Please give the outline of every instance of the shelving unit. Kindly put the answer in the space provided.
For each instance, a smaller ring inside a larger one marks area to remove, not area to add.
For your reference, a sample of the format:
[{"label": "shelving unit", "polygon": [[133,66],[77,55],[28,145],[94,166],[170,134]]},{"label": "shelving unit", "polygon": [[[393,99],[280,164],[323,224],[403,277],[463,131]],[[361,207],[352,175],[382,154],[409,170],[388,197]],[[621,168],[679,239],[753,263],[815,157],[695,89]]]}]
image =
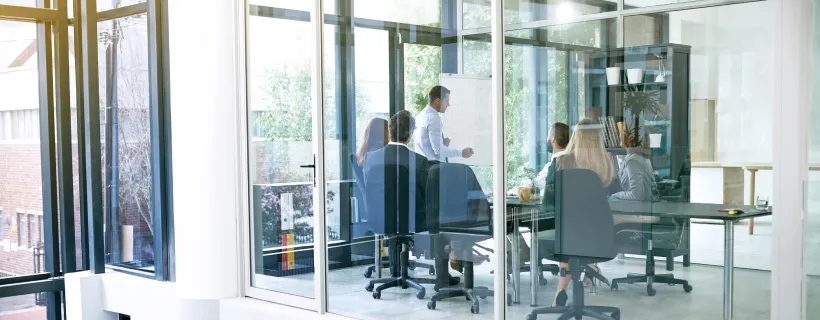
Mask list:
[{"label": "shelving unit", "polygon": [[[662,44],[664,45],[641,46],[586,52],[584,74],[586,75],[585,116],[596,119],[600,117],[613,117],[616,122],[625,120],[631,125],[633,121],[629,109],[624,106],[624,95],[630,92],[637,92],[650,94],[656,92],[660,111],[656,114],[644,111],[640,116],[640,125],[653,134],[661,134],[661,147],[653,148],[652,162],[662,179],[676,180],[681,181],[680,177],[690,151],[689,122],[689,105],[690,87],[689,83],[691,47],[677,44]],[[644,70],[641,84],[628,84],[626,69],[639,68]],[[620,83],[612,85],[607,83],[606,72],[607,67],[621,67]],[[656,77],[663,74],[665,78],[663,82],[656,82]]]}]

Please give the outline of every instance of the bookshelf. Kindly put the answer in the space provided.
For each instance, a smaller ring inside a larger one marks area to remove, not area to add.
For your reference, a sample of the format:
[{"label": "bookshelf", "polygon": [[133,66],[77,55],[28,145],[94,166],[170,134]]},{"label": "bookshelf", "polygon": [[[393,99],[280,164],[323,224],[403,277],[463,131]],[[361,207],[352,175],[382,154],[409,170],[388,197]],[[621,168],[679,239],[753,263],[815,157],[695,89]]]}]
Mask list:
[{"label": "bookshelf", "polygon": [[[688,167],[687,163],[690,150],[690,87],[689,83],[691,47],[677,44],[661,44],[585,52],[583,67],[586,89],[584,103],[585,117],[596,119],[611,119],[615,123],[622,121],[634,127],[634,110],[639,112],[639,126],[648,133],[660,138],[660,146],[652,149],[652,158],[653,166],[663,180],[689,181],[681,178],[681,174],[689,175],[682,168]],[[616,84],[608,83],[605,70],[612,67],[620,68],[620,82]],[[639,83],[629,85],[627,69],[642,69],[643,73]],[[607,148],[615,154],[623,151],[619,145],[608,143]]]}]

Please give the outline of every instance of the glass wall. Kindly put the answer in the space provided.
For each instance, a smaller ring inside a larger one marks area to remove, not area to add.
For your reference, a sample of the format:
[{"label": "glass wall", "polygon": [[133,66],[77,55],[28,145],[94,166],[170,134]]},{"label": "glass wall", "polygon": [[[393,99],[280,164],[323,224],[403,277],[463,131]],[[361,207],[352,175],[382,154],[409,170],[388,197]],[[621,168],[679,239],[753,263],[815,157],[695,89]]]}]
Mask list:
[{"label": "glass wall", "polygon": [[[420,309],[437,318],[474,313],[477,319],[493,318],[493,267],[489,262],[494,244],[490,227],[492,211],[488,197],[493,189],[490,162],[492,153],[489,54],[473,61],[482,72],[457,72],[466,68],[468,57],[461,61],[458,52],[459,38],[447,36],[458,18],[454,7],[441,8],[439,2],[417,2],[334,1],[336,6],[334,31],[325,33],[325,43],[335,39],[334,46],[325,46],[325,52],[334,55],[335,64],[324,64],[325,83],[335,83],[334,102],[325,101],[325,150],[339,149],[339,153],[326,153],[328,252],[328,306],[330,312],[360,319],[415,318]],[[489,47],[489,38],[480,40]],[[466,294],[472,302],[464,303]],[[339,182],[333,173],[339,171]]]},{"label": "glass wall", "polygon": [[[820,317],[820,292],[820,259],[820,218],[820,189],[820,128],[820,99],[814,94],[811,99],[809,110],[809,120],[808,155],[809,171],[805,194],[804,240],[804,247],[803,258],[806,277],[804,284],[806,291],[804,297],[804,304],[806,308],[806,320]],[[817,75],[820,70],[820,23],[820,6],[815,5],[812,16],[813,28],[811,32],[812,43],[810,47],[811,67],[811,84],[814,88],[820,83],[820,79]]]},{"label": "glass wall", "polygon": [[[512,218],[512,249],[506,260],[518,262],[511,270],[512,306],[507,308],[507,318],[558,317],[564,310],[547,308],[551,305],[593,305],[617,308],[623,318],[648,319],[676,314],[696,318],[720,318],[724,313],[724,278],[734,285],[734,316],[745,319],[769,319],[770,258],[771,241],[771,218],[759,217],[752,231],[745,217],[728,224],[715,213],[732,207],[766,216],[766,210],[753,207],[755,196],[765,200],[771,196],[772,91],[765,89],[772,71],[772,20],[765,18],[771,9],[770,1],[692,10],[633,15],[624,10],[623,30],[618,30],[614,18],[561,25],[560,19],[583,17],[584,13],[568,11],[543,18],[547,27],[507,31],[505,54],[505,142],[508,213]],[[576,274],[578,282],[555,274],[563,266]],[[635,304],[635,298],[650,304],[643,308]],[[615,309],[599,309],[604,314],[614,313]],[[540,265],[540,271],[532,272],[532,264]],[[692,304],[697,304],[697,315],[691,313]],[[664,309],[648,307],[662,302]],[[625,46],[616,46],[620,36]],[[507,21],[521,18],[506,16]]]},{"label": "glass wall", "polygon": [[[251,166],[255,272],[255,287],[328,301],[328,311],[358,319],[428,317],[489,318],[496,306],[477,289],[471,301],[443,298],[470,286],[493,286],[496,258],[506,264],[505,317],[511,319],[555,318],[588,305],[604,306],[597,312],[630,319],[677,318],[770,319],[774,126],[771,122],[775,93],[770,83],[775,71],[773,1],[694,6],[673,4],[681,2],[625,1],[621,11],[616,1],[504,1],[503,108],[504,168],[492,166],[492,128],[492,37],[489,31],[492,1],[387,2],[326,0],[325,7],[323,136],[315,137],[311,131],[309,71],[297,78],[294,66],[312,52],[309,6],[284,3],[251,4],[248,35]],[[312,267],[313,201],[313,174],[299,165],[310,164],[315,139],[324,139],[324,199],[327,245],[327,283],[316,283]],[[808,186],[806,249],[809,297],[813,297],[812,280],[812,184]],[[495,239],[483,229],[495,213],[505,215],[506,239]],[[304,210],[282,196],[293,192],[260,190],[302,186]],[[258,40],[261,20],[278,22],[288,33],[264,33],[265,41]],[[278,180],[281,163],[289,163],[289,172],[302,172],[296,180]],[[504,209],[493,207],[491,194],[501,192],[508,196]],[[262,49],[280,36],[288,51]],[[294,230],[305,229],[305,238],[281,228],[295,218]],[[493,184],[494,170],[504,170],[504,184]],[[296,91],[304,98],[294,105],[284,101]],[[302,148],[266,149],[263,145],[297,145]],[[327,291],[327,297],[314,296],[316,284]],[[504,254],[495,255],[501,240],[507,245]],[[267,94],[270,86],[291,94]],[[436,85],[447,89],[444,93],[430,92]],[[298,109],[299,117],[283,117]],[[479,316],[465,313],[471,307]]]}]

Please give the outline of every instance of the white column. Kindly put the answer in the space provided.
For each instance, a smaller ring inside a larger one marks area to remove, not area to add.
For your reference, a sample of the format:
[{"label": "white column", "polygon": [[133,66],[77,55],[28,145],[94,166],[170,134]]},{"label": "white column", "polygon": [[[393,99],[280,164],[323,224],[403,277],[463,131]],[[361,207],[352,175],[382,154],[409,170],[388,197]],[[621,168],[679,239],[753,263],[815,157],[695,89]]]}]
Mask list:
[{"label": "white column", "polygon": [[805,319],[803,300],[803,240],[804,190],[808,174],[807,148],[808,134],[808,114],[810,98],[811,28],[812,0],[776,0],[774,14],[776,30],[772,45],[775,50],[772,87],[774,91],[773,128],[773,168],[773,201],[777,204],[774,208],[773,229],[771,296],[771,319]]},{"label": "white column", "polygon": [[240,291],[240,257],[238,235],[239,201],[246,201],[239,198],[239,114],[237,83],[238,79],[236,6],[234,1],[168,0],[169,37],[173,174],[173,196],[175,236],[176,289],[180,299],[216,299],[239,296]]}]

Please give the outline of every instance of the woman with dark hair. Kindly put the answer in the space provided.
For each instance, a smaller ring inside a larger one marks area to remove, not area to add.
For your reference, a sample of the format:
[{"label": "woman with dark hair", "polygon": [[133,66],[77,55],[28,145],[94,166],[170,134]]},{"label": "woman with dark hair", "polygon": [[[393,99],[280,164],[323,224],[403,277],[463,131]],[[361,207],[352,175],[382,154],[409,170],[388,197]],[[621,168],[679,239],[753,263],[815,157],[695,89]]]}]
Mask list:
[{"label": "woman with dark hair", "polygon": [[365,129],[363,138],[363,142],[360,146],[357,152],[357,161],[360,166],[363,166],[367,153],[373,151],[383,148],[389,143],[388,126],[388,121],[381,118],[374,118],[369,123]]}]

